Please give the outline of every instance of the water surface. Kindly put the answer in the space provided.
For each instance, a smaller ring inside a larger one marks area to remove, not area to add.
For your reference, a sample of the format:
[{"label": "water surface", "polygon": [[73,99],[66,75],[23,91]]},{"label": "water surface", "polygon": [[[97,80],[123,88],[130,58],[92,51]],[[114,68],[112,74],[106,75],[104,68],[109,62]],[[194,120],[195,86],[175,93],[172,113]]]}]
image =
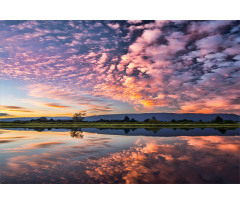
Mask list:
[{"label": "water surface", "polygon": [[76,130],[58,129],[44,130],[8,129],[0,129],[0,182],[3,183],[165,183],[239,183],[240,138],[239,133],[239,128],[230,130],[224,129],[200,128],[190,129],[190,130],[165,128],[161,129],[118,129],[114,130],[108,129],[85,128]]}]

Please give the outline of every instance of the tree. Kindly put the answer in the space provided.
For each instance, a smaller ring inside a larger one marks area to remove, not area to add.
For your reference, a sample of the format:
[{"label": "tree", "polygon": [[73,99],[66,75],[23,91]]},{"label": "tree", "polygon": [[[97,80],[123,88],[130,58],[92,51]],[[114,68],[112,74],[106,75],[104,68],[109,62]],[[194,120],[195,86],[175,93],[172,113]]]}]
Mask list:
[{"label": "tree", "polygon": [[155,121],[156,119],[156,117],[154,115],[152,118],[152,121]]},{"label": "tree", "polygon": [[218,115],[215,119],[215,122],[218,123],[222,123],[223,121],[223,119],[219,116]]},{"label": "tree", "polygon": [[161,122],[157,120],[155,116],[154,115],[150,121],[149,119],[149,122],[154,123]]},{"label": "tree", "polygon": [[131,122],[137,122],[137,119],[136,121],[133,117],[130,121]]},{"label": "tree", "polygon": [[234,121],[232,120],[224,120],[224,123],[234,123]]},{"label": "tree", "polygon": [[73,121],[76,122],[82,122],[84,118],[86,115],[86,113],[84,113],[78,112],[80,113],[75,113],[72,118]]},{"label": "tree", "polygon": [[46,122],[47,120],[47,118],[45,117],[41,117],[38,119],[37,120],[41,122]]},{"label": "tree", "polygon": [[129,122],[130,120],[131,119],[127,116],[124,117],[124,122]]}]

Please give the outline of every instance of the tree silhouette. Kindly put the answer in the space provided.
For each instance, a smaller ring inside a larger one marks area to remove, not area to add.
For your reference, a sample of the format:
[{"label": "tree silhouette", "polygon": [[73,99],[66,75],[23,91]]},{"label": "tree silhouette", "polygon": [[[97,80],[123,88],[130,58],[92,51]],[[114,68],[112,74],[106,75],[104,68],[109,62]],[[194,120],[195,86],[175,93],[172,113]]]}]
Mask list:
[{"label": "tree silhouette", "polygon": [[223,119],[219,116],[218,115],[215,119],[215,122],[218,123],[222,123],[223,121]]},{"label": "tree silhouette", "polygon": [[46,122],[47,120],[47,118],[45,117],[41,117],[37,119],[38,121],[42,122]]},{"label": "tree silhouette", "polygon": [[82,122],[84,118],[86,115],[86,113],[84,113],[78,112],[80,113],[75,113],[72,118],[73,121],[76,122]]},{"label": "tree silhouette", "polygon": [[137,122],[137,119],[136,121],[133,117],[130,121],[131,122]]},{"label": "tree silhouette", "polygon": [[125,122],[129,122],[130,120],[131,119],[127,116],[125,116],[124,119]]},{"label": "tree silhouette", "polygon": [[153,115],[152,120],[156,120],[156,117],[154,116]]}]

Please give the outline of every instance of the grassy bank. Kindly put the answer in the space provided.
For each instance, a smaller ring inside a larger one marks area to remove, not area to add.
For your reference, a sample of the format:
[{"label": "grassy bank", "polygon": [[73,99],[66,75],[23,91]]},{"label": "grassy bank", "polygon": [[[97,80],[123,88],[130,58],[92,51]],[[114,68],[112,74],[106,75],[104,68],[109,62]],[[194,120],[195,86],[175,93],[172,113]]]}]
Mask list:
[{"label": "grassy bank", "polygon": [[1,128],[65,128],[69,129],[78,128],[128,128],[162,128],[166,127],[171,128],[221,128],[239,128],[240,124],[234,123],[230,124],[226,123],[176,123],[158,123],[132,122],[111,123],[97,122],[81,122],[77,123],[71,122],[22,122],[18,123],[10,122],[1,122],[0,125]]}]

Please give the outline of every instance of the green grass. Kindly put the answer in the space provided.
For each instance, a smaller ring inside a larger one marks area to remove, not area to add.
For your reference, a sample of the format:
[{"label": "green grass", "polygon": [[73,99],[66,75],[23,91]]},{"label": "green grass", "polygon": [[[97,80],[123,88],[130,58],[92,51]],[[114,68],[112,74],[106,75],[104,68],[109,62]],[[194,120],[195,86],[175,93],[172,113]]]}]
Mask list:
[{"label": "green grass", "polygon": [[76,128],[126,128],[162,128],[166,127],[171,128],[198,128],[196,127],[205,128],[239,128],[240,124],[235,123],[231,124],[225,123],[175,123],[156,123],[134,122],[120,122],[116,123],[92,122],[81,122],[77,123],[71,122],[22,122],[18,123],[10,122],[1,122],[0,125],[1,128],[65,128],[69,129]]}]

